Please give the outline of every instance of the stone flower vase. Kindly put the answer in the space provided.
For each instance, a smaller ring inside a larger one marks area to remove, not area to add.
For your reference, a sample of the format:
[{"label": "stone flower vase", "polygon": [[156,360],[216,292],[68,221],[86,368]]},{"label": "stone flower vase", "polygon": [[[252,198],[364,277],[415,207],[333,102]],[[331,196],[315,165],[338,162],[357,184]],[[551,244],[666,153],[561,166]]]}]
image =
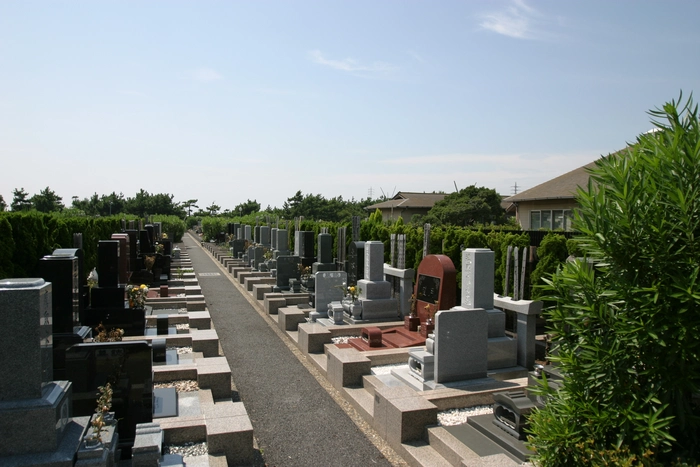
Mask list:
[{"label": "stone flower vase", "polygon": [[357,320],[361,319],[362,315],[362,303],[358,300],[356,300],[350,304],[350,313],[353,319]]}]

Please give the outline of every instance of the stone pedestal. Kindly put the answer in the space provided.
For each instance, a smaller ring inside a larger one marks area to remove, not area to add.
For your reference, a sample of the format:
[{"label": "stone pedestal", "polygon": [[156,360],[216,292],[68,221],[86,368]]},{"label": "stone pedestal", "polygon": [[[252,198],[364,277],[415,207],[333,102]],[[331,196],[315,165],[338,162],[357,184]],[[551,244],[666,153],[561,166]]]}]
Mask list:
[{"label": "stone pedestal", "polygon": [[53,381],[53,366],[51,284],[39,278],[0,280],[0,327],[3,331],[3,349],[0,353],[0,368],[4,369],[0,383],[0,465],[38,465],[50,458],[56,458],[54,465],[69,465],[64,462],[73,458],[77,444],[75,438],[80,436],[71,420],[72,383],[68,381]]}]

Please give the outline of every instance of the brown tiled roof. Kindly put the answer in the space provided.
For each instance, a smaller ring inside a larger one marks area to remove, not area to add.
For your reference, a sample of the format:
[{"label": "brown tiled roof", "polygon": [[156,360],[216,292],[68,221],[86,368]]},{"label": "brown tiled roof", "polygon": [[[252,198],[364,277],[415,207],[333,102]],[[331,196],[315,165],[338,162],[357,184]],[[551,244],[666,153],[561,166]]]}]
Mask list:
[{"label": "brown tiled roof", "polygon": [[574,199],[578,186],[585,188],[588,184],[589,176],[588,169],[595,167],[595,162],[590,163],[555,178],[503,200],[507,204],[523,201],[555,199]]},{"label": "brown tiled roof", "polygon": [[432,208],[436,202],[440,201],[448,195],[444,193],[425,193],[403,192],[399,192],[390,200],[365,207],[366,210],[384,209],[393,208]]}]

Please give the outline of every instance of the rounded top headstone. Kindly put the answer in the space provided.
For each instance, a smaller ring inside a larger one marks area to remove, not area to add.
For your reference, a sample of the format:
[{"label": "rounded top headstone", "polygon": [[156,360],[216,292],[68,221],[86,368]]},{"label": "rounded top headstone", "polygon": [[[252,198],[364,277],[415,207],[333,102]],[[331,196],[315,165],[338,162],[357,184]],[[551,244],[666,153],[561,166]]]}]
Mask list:
[{"label": "rounded top headstone", "polygon": [[6,279],[0,279],[0,289],[29,288],[41,286],[45,283],[44,279],[40,278],[10,278]]}]

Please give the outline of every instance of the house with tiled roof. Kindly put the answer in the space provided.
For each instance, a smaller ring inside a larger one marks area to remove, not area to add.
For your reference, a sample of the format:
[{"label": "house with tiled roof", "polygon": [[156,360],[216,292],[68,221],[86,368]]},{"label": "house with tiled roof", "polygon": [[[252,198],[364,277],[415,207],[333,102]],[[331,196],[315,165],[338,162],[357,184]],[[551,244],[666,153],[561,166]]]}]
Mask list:
[{"label": "house with tiled roof", "polygon": [[571,230],[571,222],[573,218],[573,212],[578,206],[575,196],[578,187],[587,188],[589,177],[589,170],[595,166],[595,161],[510,197],[504,199],[507,212],[515,212],[516,219],[523,230],[558,229]]},{"label": "house with tiled roof", "polygon": [[392,199],[379,203],[365,207],[368,212],[373,213],[377,208],[382,212],[382,221],[391,220],[397,220],[400,216],[404,222],[409,222],[412,216],[417,214],[422,215],[426,215],[437,202],[442,200],[448,195],[445,193],[426,193],[404,192],[398,192]]}]

